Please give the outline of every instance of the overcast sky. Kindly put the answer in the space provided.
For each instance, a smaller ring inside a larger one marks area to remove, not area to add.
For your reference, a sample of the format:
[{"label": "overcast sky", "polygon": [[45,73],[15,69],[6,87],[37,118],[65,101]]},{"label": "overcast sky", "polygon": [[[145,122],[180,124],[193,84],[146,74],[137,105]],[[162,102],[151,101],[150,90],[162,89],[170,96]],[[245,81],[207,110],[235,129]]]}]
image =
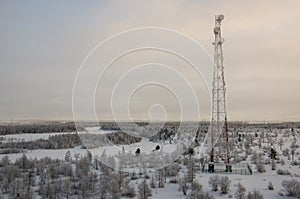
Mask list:
[{"label": "overcast sky", "polygon": [[[300,120],[300,76],[300,52],[299,48],[300,38],[300,1],[296,0],[282,1],[277,0],[227,1],[170,0],[160,1],[10,1],[2,0],[0,6],[0,120],[13,120],[44,119],[49,120],[72,119],[72,90],[77,70],[84,59],[93,47],[108,37],[119,32],[137,27],[152,26],[168,28],[182,32],[198,42],[213,56],[213,39],[214,15],[222,13],[226,16],[222,26],[222,32],[225,39],[224,48],[224,63],[226,79],[228,112],[228,120],[240,120],[255,121],[266,120],[277,121]],[[159,88],[148,87],[136,93],[130,105],[133,116],[137,119],[148,119],[148,109],[154,104],[165,104],[168,113],[168,119],[173,120],[180,118],[174,97]],[[210,107],[208,93],[204,92],[198,95],[202,112],[201,119],[210,119]],[[97,115],[99,119],[112,119],[109,104],[101,103],[101,94],[97,102]],[[129,57],[125,58],[115,65],[110,75],[124,74],[123,66],[130,65]],[[144,52],[139,57],[139,64],[151,62],[151,58],[163,56]],[[179,62],[173,63],[175,59],[166,55],[163,60],[171,66],[178,67]],[[185,70],[188,79],[193,79],[193,71],[183,64],[181,68]],[[124,100],[119,96],[120,103]],[[204,83],[199,80],[199,85]]]}]

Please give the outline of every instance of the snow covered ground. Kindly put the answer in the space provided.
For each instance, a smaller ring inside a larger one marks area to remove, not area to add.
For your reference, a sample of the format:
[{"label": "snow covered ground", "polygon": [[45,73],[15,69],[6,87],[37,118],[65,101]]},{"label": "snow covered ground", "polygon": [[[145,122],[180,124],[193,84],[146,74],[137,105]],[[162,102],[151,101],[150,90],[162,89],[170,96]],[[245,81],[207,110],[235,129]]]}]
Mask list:
[{"label": "snow covered ground", "polygon": [[[195,177],[203,186],[203,191],[208,191],[216,198],[233,198],[237,188],[237,184],[240,182],[249,191],[258,190],[266,198],[288,198],[285,196],[281,196],[277,193],[283,188],[281,184],[283,180],[288,180],[293,179],[300,180],[300,165],[292,165],[291,150],[292,143],[296,144],[294,159],[299,162],[300,158],[299,155],[300,151],[299,132],[293,135],[290,130],[275,130],[261,138],[259,133],[257,137],[252,132],[253,143],[250,147],[253,151],[263,154],[265,160],[269,158],[267,152],[271,145],[277,151],[279,159],[276,163],[276,169],[272,171],[272,167],[270,163],[265,163],[266,172],[260,173],[256,171],[256,165],[251,162],[251,155],[248,155],[247,159],[244,161],[250,164],[253,169],[253,175],[235,175],[231,174],[227,175],[231,181],[231,184],[229,193],[223,195],[219,192],[213,192],[208,184],[209,179],[213,174],[207,174],[197,170]],[[125,151],[134,154],[137,148],[141,148],[141,155],[152,153],[156,146],[160,145],[161,149],[159,149],[165,153],[170,153],[175,150],[177,146],[175,143],[163,142],[150,142],[148,138],[143,138],[140,142],[127,145],[107,146],[90,150],[91,154],[100,156],[105,151],[108,156],[115,156],[124,150]],[[79,146],[74,148],[53,150],[54,149],[44,150],[29,150],[25,152],[28,158],[37,158],[39,159],[47,156],[54,159],[64,159],[68,150],[73,158],[76,154],[82,156],[86,155],[88,150],[83,149]],[[171,199],[180,198],[187,198],[178,189],[179,185],[177,184],[166,183],[164,188],[152,188],[152,198],[156,199],[161,198]],[[15,141],[32,141],[40,139],[48,139],[50,135],[65,134],[67,133],[44,133],[40,134],[27,134],[9,135],[1,136],[4,142]],[[80,134],[84,133],[99,134],[116,132],[103,130],[98,127],[88,127],[85,132],[79,132]],[[239,155],[245,155],[245,149],[242,143],[248,142],[247,141],[245,132],[245,138],[241,139],[241,146],[237,148],[242,151]],[[10,160],[14,161],[22,156],[24,153],[8,154]],[[289,175],[277,175],[277,169],[288,170],[291,174]],[[180,164],[181,169],[179,174],[182,176],[186,173],[186,167]],[[195,148],[195,158],[200,157],[199,148]],[[275,190],[269,190],[268,187],[270,181],[273,185]],[[282,155],[287,149],[290,151],[289,155]],[[281,139],[283,140],[282,146],[279,145]],[[136,185],[140,180],[133,181]],[[6,155],[0,154],[0,159]],[[151,177],[151,171],[149,170]]]},{"label": "snow covered ground", "polygon": [[74,157],[75,154],[79,154],[79,156],[83,156],[87,154],[87,150],[76,147],[78,148],[62,149],[48,149],[30,150],[26,151],[26,153],[22,153],[6,154],[0,154],[0,159],[6,155],[8,155],[9,159],[12,161],[14,161],[19,158],[23,156],[23,154],[27,154],[25,155],[29,158],[35,159],[34,158],[40,159],[45,157],[49,157],[53,159],[64,159],[67,151],[70,151],[72,157]]},{"label": "snow covered ground", "polygon": [[34,141],[40,139],[49,139],[49,136],[57,135],[62,134],[66,134],[73,133],[75,132],[53,132],[51,133],[37,133],[13,134],[1,136],[0,137],[3,141],[4,142],[23,142]]},{"label": "snow covered ground", "polygon": [[[49,139],[49,136],[51,136],[63,134],[73,134],[76,132],[52,132],[50,133],[28,133],[16,134],[12,134],[0,136],[0,140],[2,140],[2,142],[23,142],[34,141],[40,139]],[[80,134],[84,133],[99,134],[104,134],[116,132],[117,131],[109,130],[101,130],[100,127],[96,126],[98,127],[88,127],[87,126],[86,131],[78,132]]]}]

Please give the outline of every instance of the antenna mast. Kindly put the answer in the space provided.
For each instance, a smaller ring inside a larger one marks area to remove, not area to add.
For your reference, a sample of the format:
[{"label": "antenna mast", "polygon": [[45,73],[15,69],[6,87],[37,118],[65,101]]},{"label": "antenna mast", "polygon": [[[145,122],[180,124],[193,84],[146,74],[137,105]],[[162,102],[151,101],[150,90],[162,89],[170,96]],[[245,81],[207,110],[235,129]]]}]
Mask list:
[{"label": "antenna mast", "polygon": [[221,23],[224,19],[224,15],[215,15],[215,27],[213,31],[215,36],[215,40],[213,44],[214,46],[214,69],[213,78],[212,101],[212,117],[210,129],[211,144],[210,161],[215,162],[221,158],[224,162],[229,163],[229,152],[228,137],[227,120],[226,99],[225,95],[226,91],[225,86],[224,72],[223,59],[223,55],[222,44],[224,43],[224,39],[221,36]]}]

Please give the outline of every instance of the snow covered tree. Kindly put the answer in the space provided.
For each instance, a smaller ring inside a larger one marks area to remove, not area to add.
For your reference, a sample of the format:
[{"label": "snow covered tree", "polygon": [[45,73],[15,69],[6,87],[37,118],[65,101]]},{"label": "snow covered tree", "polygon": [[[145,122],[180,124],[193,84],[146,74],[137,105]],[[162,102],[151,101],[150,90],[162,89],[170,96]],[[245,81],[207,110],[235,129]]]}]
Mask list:
[{"label": "snow covered tree", "polygon": [[135,171],[134,170],[131,174],[131,180],[135,180],[139,178],[138,177]]},{"label": "snow covered tree", "polygon": [[73,174],[73,169],[71,164],[69,163],[64,163],[61,167],[60,173],[67,177],[71,177]]},{"label": "snow covered tree", "polygon": [[213,195],[212,195],[208,192],[204,192],[202,191],[198,193],[197,198],[198,199],[215,199]]},{"label": "snow covered tree", "polygon": [[294,179],[290,179],[292,180],[283,180],[281,184],[282,184],[283,189],[286,193],[287,196],[296,197],[300,198],[300,182]]},{"label": "snow covered tree", "polygon": [[108,198],[108,194],[110,191],[111,186],[110,183],[111,178],[111,174],[109,170],[103,170],[103,173],[100,175],[99,180],[100,189],[99,196],[102,199],[104,199]]},{"label": "snow covered tree", "polygon": [[9,158],[8,155],[5,155],[2,159],[0,163],[0,166],[3,167],[7,166],[11,163]]},{"label": "snow covered tree", "polygon": [[133,198],[136,196],[136,191],[135,193],[134,185],[133,187],[130,183],[131,180],[127,178],[123,180],[125,181],[124,182],[122,192],[122,196],[126,197]]},{"label": "snow covered tree", "polygon": [[210,187],[211,187],[212,191],[218,191],[218,187],[220,178],[218,175],[215,175],[210,177],[208,182]]},{"label": "snow covered tree", "polygon": [[263,160],[259,160],[256,164],[257,171],[261,173],[265,172],[266,171],[265,166],[265,164],[261,161]]},{"label": "snow covered tree", "polygon": [[157,186],[155,179],[153,175],[154,174],[152,174],[150,182],[150,187],[152,188],[156,188]]},{"label": "snow covered tree", "polygon": [[111,178],[112,178],[111,181],[111,189],[112,197],[118,199],[116,198],[120,198],[122,194],[122,190],[124,186],[124,176],[122,172],[118,172],[116,173],[112,173]]},{"label": "snow covered tree", "polygon": [[245,191],[246,193],[246,188],[239,182],[237,186],[237,189],[235,193],[235,198],[238,199],[245,199],[246,198]]},{"label": "snow covered tree", "polygon": [[158,186],[159,188],[163,188],[164,187],[165,179],[165,171],[163,167],[162,169],[158,170]]},{"label": "snow covered tree", "polygon": [[274,170],[276,170],[276,162],[272,159],[271,165],[271,169]]},{"label": "snow covered tree", "polygon": [[258,155],[256,151],[254,151],[251,157],[251,161],[255,164],[256,164],[258,159]]},{"label": "snow covered tree", "polygon": [[192,182],[190,187],[191,189],[190,194],[189,192],[189,196],[188,198],[192,199],[196,199],[200,198],[200,195],[202,195],[202,185],[196,180]]},{"label": "snow covered tree", "polygon": [[282,146],[284,145],[284,142],[282,138],[281,138],[278,143],[280,147],[280,150],[282,150]]},{"label": "snow covered tree", "polygon": [[169,165],[167,169],[167,175],[170,176],[170,183],[177,183],[178,180],[177,179],[178,174],[179,170],[179,166],[178,163],[174,163],[170,165]]},{"label": "snow covered tree", "polygon": [[274,190],[274,187],[271,181],[269,181],[268,186],[269,191],[270,190]]},{"label": "snow covered tree", "polygon": [[182,191],[184,195],[186,195],[189,187],[188,186],[187,178],[188,177],[184,176],[180,178],[179,181],[179,191]]},{"label": "snow covered tree", "polygon": [[247,199],[263,199],[263,195],[257,190],[252,191],[254,192],[249,191],[247,195]]},{"label": "snow covered tree", "polygon": [[83,156],[85,157],[80,158],[77,163],[76,166],[76,172],[79,177],[85,176],[87,175],[89,171],[89,167],[90,163],[88,156]]},{"label": "snow covered tree", "polygon": [[70,199],[71,198],[72,190],[71,182],[69,177],[68,177],[64,179],[63,184],[63,192],[66,199]]},{"label": "snow covered tree", "polygon": [[112,169],[116,169],[116,164],[115,157],[113,156],[109,156],[108,159],[108,166],[112,168]]},{"label": "snow covered tree", "polygon": [[50,179],[51,177],[52,182],[55,180],[53,179],[58,177],[58,166],[54,163],[56,162],[52,162],[49,166],[48,170],[47,168],[47,174],[48,172]]},{"label": "snow covered tree", "polygon": [[187,167],[188,171],[187,172],[188,182],[192,182],[194,180],[195,176],[195,162],[194,158],[190,158],[187,163]]},{"label": "snow covered tree", "polygon": [[190,160],[191,158],[195,153],[194,148],[190,147],[187,152],[189,156]]},{"label": "snow covered tree", "polygon": [[74,156],[75,161],[77,162],[79,159],[80,154],[79,153],[75,153]]},{"label": "snow covered tree", "polygon": [[141,199],[146,199],[153,194],[152,193],[152,192],[148,185],[147,181],[144,178],[143,182],[142,180],[138,186],[138,198]]},{"label": "snow covered tree", "polygon": [[228,176],[222,176],[219,181],[219,184],[221,191],[222,194],[227,194],[229,192],[230,188],[231,181],[229,180]]},{"label": "snow covered tree", "polygon": [[72,161],[71,152],[68,150],[65,155],[65,161],[67,162],[71,162]]}]

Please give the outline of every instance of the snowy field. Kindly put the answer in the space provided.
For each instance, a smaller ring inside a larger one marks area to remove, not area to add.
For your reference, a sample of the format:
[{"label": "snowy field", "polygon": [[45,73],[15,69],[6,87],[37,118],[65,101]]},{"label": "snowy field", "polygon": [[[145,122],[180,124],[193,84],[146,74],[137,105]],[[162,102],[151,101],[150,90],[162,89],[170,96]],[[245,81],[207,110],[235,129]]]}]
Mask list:
[{"label": "snowy field", "polygon": [[[49,157],[53,159],[59,159],[63,160],[65,157],[65,153],[66,155],[67,151],[70,151],[72,157],[74,157],[75,154],[79,154],[79,156],[83,156],[86,155],[87,151],[88,150],[82,149],[78,147],[79,148],[61,149],[47,149],[29,150],[25,152],[27,153],[20,153],[8,154],[10,160],[13,161],[23,156],[23,154],[27,154],[25,155],[29,158],[35,159],[34,158],[40,159],[45,157]],[[0,159],[2,159],[5,155],[6,154],[0,154]]]},{"label": "snowy field", "polygon": [[[50,136],[65,134],[74,134],[75,132],[52,132],[50,133],[28,133],[16,134],[12,134],[0,136],[0,140],[2,140],[2,142],[22,142],[35,141],[39,139],[49,139],[49,135]],[[85,129],[86,131],[77,132],[77,133],[81,134],[86,133],[100,134],[104,134],[116,132],[117,131],[101,130],[100,127],[88,127]]]},{"label": "snowy field", "polygon": [[[237,189],[237,184],[240,183],[246,187],[247,192],[257,190],[262,194],[264,198],[289,198],[278,193],[282,191],[282,181],[294,179],[300,181],[300,163],[300,155],[299,128],[293,132],[289,129],[282,130],[264,131],[257,133],[259,131],[247,132],[238,132],[242,135],[240,141],[236,141],[232,156],[232,161],[238,160],[242,163],[248,163],[253,170],[253,175],[241,175],[227,174],[231,182],[228,194],[221,194],[220,191],[214,192],[208,184],[209,178],[215,174],[202,173],[199,168],[195,170],[195,179],[203,186],[203,190],[208,192],[216,198],[234,198],[234,194]],[[94,157],[100,156],[105,152],[108,157],[111,156],[117,157],[123,151],[134,155],[137,148],[140,148],[142,157],[152,153],[160,155],[164,153],[167,154],[175,151],[177,146],[176,142],[161,141],[159,142],[151,142],[148,138],[144,138],[139,142],[127,145],[107,146],[89,150]],[[74,148],[60,149],[46,149],[28,150],[23,153],[8,154],[9,159],[13,162],[22,157],[24,153],[29,159],[49,157],[53,159],[57,159],[64,160],[68,152],[74,160],[74,156],[83,157],[87,155],[88,150],[78,146]],[[178,183],[173,184],[168,182],[171,179],[168,179],[163,188],[152,188],[152,195],[150,198],[160,199],[161,198],[171,199],[180,198],[188,198],[181,191],[177,191],[179,187]],[[68,133],[55,133],[28,134],[6,135],[1,137],[3,142],[34,141],[40,139],[48,139],[49,136]],[[92,133],[90,134],[101,134],[112,133],[116,131],[101,130],[99,127],[90,127],[78,134]],[[253,159],[254,153],[261,154],[265,171],[259,172],[256,164]],[[274,169],[271,162],[269,151],[270,148],[274,148],[277,153],[276,168]],[[187,172],[187,166],[180,162],[179,177],[183,177]],[[192,157],[196,159],[201,156],[199,147],[195,147],[195,153]],[[139,178],[132,181],[136,189],[143,178]],[[289,171],[289,175],[279,175],[277,170]],[[147,171],[149,176],[157,175],[155,171],[150,169]],[[269,190],[268,186],[270,182],[274,185],[274,190]],[[157,145],[161,146],[159,152],[153,152]],[[139,172],[141,168],[130,168],[134,171]],[[1,153],[0,158],[1,160],[5,155]],[[250,152],[247,156],[246,147]],[[188,157],[181,156],[183,159]],[[67,132],[72,134],[75,132]],[[220,176],[224,176],[222,173]]]}]

